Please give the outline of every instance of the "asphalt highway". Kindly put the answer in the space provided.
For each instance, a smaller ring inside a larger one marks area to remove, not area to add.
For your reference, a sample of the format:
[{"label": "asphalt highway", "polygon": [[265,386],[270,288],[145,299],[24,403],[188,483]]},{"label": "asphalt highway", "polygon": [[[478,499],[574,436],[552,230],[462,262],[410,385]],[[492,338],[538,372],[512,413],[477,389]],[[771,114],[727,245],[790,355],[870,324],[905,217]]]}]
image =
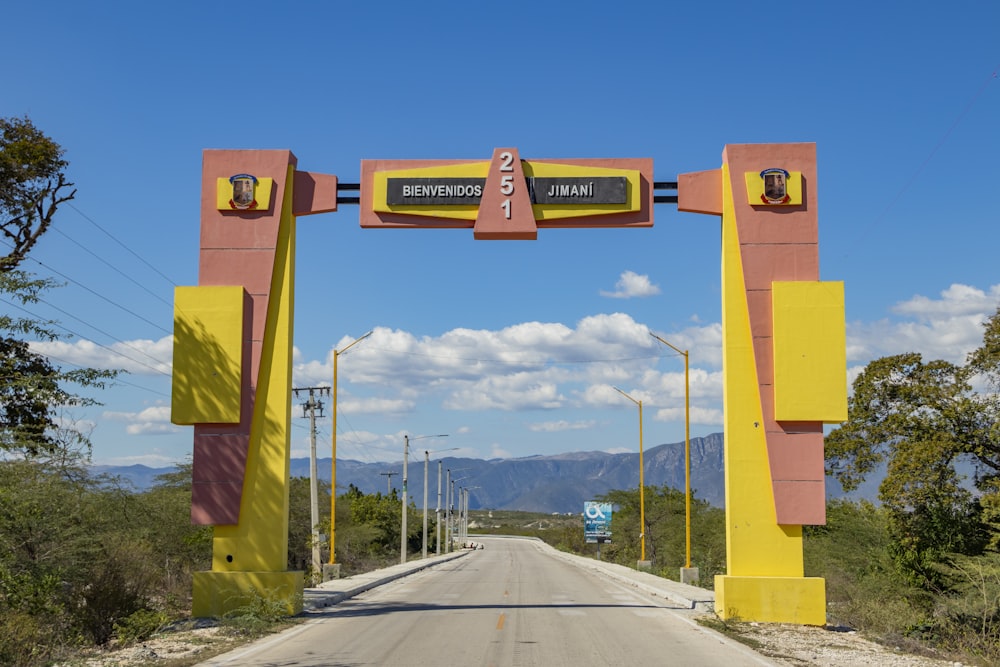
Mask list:
[{"label": "asphalt highway", "polygon": [[429,666],[567,666],[653,665],[755,667],[775,664],[747,648],[694,623],[691,609],[569,562],[534,540],[477,537],[486,547],[436,565],[311,612],[305,624],[203,663],[203,667],[262,666],[284,667]]}]

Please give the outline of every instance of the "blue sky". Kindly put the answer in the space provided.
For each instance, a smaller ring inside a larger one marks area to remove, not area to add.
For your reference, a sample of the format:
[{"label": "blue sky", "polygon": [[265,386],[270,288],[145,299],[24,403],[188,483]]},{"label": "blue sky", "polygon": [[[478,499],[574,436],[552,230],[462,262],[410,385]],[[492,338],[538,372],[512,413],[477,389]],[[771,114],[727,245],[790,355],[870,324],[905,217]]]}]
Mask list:
[{"label": "blue sky", "polygon": [[[192,431],[169,423],[173,286],[197,284],[201,157],[210,148],[291,149],[303,170],[337,175],[341,182],[359,183],[361,159],[488,159],[496,146],[515,146],[523,158],[652,157],[656,181],[719,166],[726,143],[817,143],[821,279],[846,282],[849,377],[875,357],[909,351],[958,362],[981,342],[981,323],[1000,303],[998,183],[1000,144],[1000,4],[993,1],[786,4],[641,2],[622,5],[591,2],[262,3],[74,3],[41,0],[4,9],[6,68],[0,83],[0,117],[26,116],[64,147],[77,193],[22,268],[67,283],[31,311],[62,322],[72,339],[40,348],[64,364],[129,369],[119,385],[99,395],[104,407],[65,415],[90,429],[95,462],[166,466],[190,456]],[[404,437],[448,433],[425,446],[481,458],[638,449],[637,410],[613,385],[644,401],[645,445],[683,441],[683,361],[647,334],[650,330],[691,354],[692,436],[721,431],[719,220],[657,205],[652,229],[540,230],[537,242],[474,242],[471,230],[360,230],[357,207],[298,219],[295,387],[331,384],[332,352],[373,329],[373,335],[339,358],[338,455],[366,461],[400,461]],[[307,456],[309,431],[293,400],[292,456]],[[321,456],[330,449],[330,400],[319,426]]]}]

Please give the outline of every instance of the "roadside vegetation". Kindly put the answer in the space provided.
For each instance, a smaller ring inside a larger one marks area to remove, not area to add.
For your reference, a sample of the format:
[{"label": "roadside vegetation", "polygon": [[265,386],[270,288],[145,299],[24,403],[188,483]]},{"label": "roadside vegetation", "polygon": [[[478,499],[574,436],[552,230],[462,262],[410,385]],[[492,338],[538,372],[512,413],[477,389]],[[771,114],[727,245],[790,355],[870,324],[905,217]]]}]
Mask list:
[{"label": "roadside vegetation", "polygon": [[[87,647],[136,642],[189,615],[192,572],[211,569],[211,528],[190,525],[190,467],[161,476],[149,490],[137,491],[115,478],[89,474],[90,434],[72,415],[73,408],[97,404],[100,392],[119,373],[85,368],[65,369],[32,350],[31,342],[60,340],[54,324],[31,316],[31,306],[58,285],[22,270],[36,240],[51,226],[57,206],[73,198],[61,147],[24,119],[0,119],[0,297],[6,306],[0,313],[0,665],[45,666]],[[805,529],[805,575],[826,578],[830,625],[849,626],[881,641],[942,649],[984,664],[1000,664],[1000,310],[985,323],[983,343],[961,365],[905,353],[872,361],[854,382],[847,421],[826,437],[827,469],[849,491],[873,475],[882,480],[877,502],[830,502],[827,525]],[[336,559],[345,576],[394,564],[399,555],[401,501],[397,494],[367,494],[352,486],[336,498]],[[645,487],[646,558],[657,575],[676,579],[686,562],[684,494],[668,487]],[[585,543],[582,517],[480,510],[470,513],[471,531],[535,536],[566,551],[597,557],[597,545]],[[692,500],[691,561],[706,588],[725,570],[725,513],[696,498]],[[632,567],[640,557],[639,491],[613,490],[598,500],[614,504],[613,542],[601,545],[600,558]],[[290,484],[289,568],[305,570],[313,584],[308,480],[296,478]],[[280,621],[264,598],[227,622],[234,633],[246,636],[267,631]],[[410,506],[406,541],[410,554],[421,551],[422,517]],[[329,489],[321,488],[320,533],[329,533]]]}]

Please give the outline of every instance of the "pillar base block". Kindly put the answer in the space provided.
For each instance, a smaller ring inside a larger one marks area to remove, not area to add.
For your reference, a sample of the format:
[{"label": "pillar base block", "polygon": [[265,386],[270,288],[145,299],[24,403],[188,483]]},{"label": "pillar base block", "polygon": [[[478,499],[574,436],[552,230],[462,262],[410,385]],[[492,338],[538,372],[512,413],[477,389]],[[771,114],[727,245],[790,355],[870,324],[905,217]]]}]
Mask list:
[{"label": "pillar base block", "polygon": [[739,576],[716,575],[715,580],[715,612],[721,619],[820,626],[826,625],[825,579],[806,577]]},{"label": "pillar base block", "polygon": [[700,579],[699,568],[695,567],[680,567],[679,581],[684,584],[693,585],[697,586]]},{"label": "pillar base block", "polygon": [[300,613],[303,609],[303,600],[304,580],[302,571],[266,572],[230,572],[202,571],[193,573],[192,616],[196,618],[220,617],[250,605],[256,597],[260,597],[283,606],[286,613],[290,616]]}]

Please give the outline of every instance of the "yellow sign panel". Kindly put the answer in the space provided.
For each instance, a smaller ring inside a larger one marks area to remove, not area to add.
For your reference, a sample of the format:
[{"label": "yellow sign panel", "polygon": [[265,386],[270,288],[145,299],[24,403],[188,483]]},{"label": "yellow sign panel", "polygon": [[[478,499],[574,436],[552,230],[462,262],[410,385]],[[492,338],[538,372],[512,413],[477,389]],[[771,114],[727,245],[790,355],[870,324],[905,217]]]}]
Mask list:
[{"label": "yellow sign panel", "polygon": [[[642,209],[641,184],[642,175],[639,170],[524,161],[522,166],[534,216],[537,221],[542,221],[636,212]],[[376,212],[475,221],[479,213],[479,205],[490,167],[490,162],[469,162],[409,169],[376,171],[372,181],[372,210]]]},{"label": "yellow sign panel", "polygon": [[779,421],[822,421],[828,423],[838,423],[847,419],[846,342],[844,286],[842,282],[790,281],[772,283],[773,315],[774,392],[775,419]]}]

